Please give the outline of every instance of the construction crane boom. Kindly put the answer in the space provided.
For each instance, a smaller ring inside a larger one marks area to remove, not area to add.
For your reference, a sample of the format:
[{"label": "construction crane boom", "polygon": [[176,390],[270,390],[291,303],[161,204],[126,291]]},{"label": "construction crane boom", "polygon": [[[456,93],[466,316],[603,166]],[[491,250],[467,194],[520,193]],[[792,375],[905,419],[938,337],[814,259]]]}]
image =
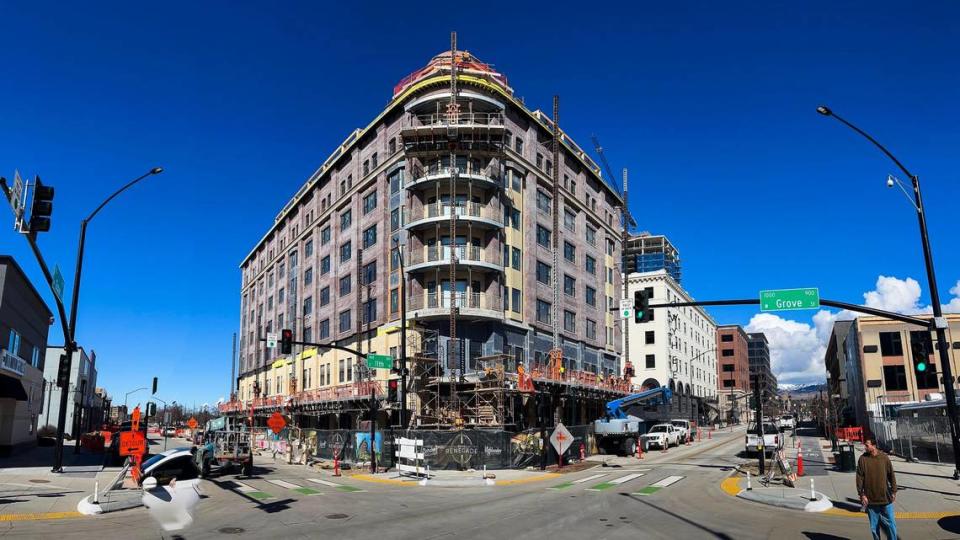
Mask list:
[{"label": "construction crane boom", "polygon": [[[604,172],[609,176],[611,185],[615,178],[612,169],[607,160],[597,136],[592,135],[591,138],[601,163],[604,168]],[[628,191],[624,174],[624,183],[622,189],[622,194],[624,201],[624,228],[627,229],[638,226],[636,222],[629,210],[628,203]]]}]

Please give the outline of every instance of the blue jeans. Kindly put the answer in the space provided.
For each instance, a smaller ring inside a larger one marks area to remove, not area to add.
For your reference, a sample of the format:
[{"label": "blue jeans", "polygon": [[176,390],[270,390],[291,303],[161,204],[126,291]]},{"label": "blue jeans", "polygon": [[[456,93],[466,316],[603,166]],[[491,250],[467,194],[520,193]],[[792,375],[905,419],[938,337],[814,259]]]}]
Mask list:
[{"label": "blue jeans", "polygon": [[888,539],[893,540],[898,540],[894,514],[894,506],[892,503],[885,505],[868,505],[867,510],[872,536],[874,540],[880,540],[880,529],[882,525]]}]

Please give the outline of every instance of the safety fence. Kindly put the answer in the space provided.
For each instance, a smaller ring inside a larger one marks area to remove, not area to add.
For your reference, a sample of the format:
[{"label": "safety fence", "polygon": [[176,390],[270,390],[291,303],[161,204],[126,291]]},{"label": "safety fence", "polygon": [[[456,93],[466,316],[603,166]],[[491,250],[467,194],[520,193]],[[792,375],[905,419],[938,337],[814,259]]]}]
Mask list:
[{"label": "safety fence", "polygon": [[912,458],[924,461],[943,463],[954,463],[954,458],[949,425],[946,417],[912,417],[902,416],[897,418],[871,419],[870,428],[880,448],[905,458]]},{"label": "safety fence", "polygon": [[[548,440],[553,428],[546,430],[546,441],[538,430],[529,430],[517,433],[500,431],[474,430],[448,431],[422,430],[377,430],[371,443],[371,432],[358,430],[326,430],[287,428],[275,435],[271,430],[254,430],[254,449],[292,463],[305,463],[311,458],[330,460],[337,458],[348,463],[361,463],[370,461],[370,447],[374,448],[380,464],[387,466],[395,466],[395,439],[402,437],[423,441],[422,450],[425,462],[430,468],[455,470],[489,468],[493,469],[520,468],[540,465],[541,449],[546,447],[546,464],[551,465],[558,463],[558,455]],[[564,454],[564,464],[582,455],[589,456],[595,451],[592,425],[566,427],[574,439]]]}]

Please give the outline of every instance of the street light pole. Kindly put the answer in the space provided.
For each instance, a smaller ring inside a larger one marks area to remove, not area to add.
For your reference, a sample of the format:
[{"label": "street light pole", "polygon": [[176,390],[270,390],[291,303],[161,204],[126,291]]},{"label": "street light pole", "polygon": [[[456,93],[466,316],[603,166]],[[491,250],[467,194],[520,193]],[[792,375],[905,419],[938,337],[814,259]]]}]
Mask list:
[{"label": "street light pole", "polygon": [[408,429],[406,416],[407,394],[407,353],[406,349],[407,343],[406,293],[406,280],[404,264],[404,255],[401,244],[394,247],[397,253],[400,270],[400,301],[401,323],[400,364],[400,402],[401,406],[400,411],[400,423],[401,429]]},{"label": "street light pole", "polygon": [[888,150],[875,139],[859,128],[834,113],[827,106],[819,106],[816,111],[825,116],[833,117],[871,142],[893,161],[901,171],[911,179],[914,194],[915,208],[917,213],[933,315],[930,327],[936,333],[943,379],[948,421],[950,428],[955,467],[953,474],[954,479],[960,479],[960,444],[956,397],[954,382],[948,349],[949,345],[946,335],[947,322],[943,316],[936,279],[926,220],[926,216],[918,176],[913,174]]}]

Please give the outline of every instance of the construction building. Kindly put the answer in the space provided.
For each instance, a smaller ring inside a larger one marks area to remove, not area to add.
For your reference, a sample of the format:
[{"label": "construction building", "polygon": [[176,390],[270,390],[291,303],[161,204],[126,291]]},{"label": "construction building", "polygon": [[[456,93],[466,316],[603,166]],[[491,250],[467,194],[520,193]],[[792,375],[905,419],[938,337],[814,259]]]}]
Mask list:
[{"label": "construction building", "polygon": [[665,235],[653,235],[647,231],[626,237],[623,255],[623,266],[627,274],[650,272],[663,269],[667,271],[674,281],[681,283],[681,268],[679,252]]},{"label": "construction building", "polygon": [[[468,426],[521,429],[537,423],[537,402],[550,402],[553,420],[584,424],[599,415],[605,402],[630,390],[620,368],[620,335],[611,310],[622,293],[614,272],[621,257],[621,196],[587,154],[559,127],[557,98],[552,115],[529,109],[515,96],[505,76],[467,52],[458,50],[453,46],[398,83],[387,106],[367,127],[355,130],[297,191],[241,264],[239,375],[235,395],[220,410],[264,415],[285,408],[302,427],[354,429],[367,417],[372,395],[379,400],[378,425],[397,425],[400,404],[383,400],[385,381],[398,377],[394,369],[367,369],[358,355],[321,346],[332,343],[366,353],[401,357],[402,313],[405,304],[409,427],[441,429]],[[285,328],[293,330],[295,340],[322,345],[298,347],[289,356],[267,347],[264,338]]]},{"label": "construction building", "polygon": [[749,395],[751,390],[748,342],[748,337],[741,325],[724,325],[717,327],[717,348],[719,357],[718,366],[718,387],[719,405],[722,415],[727,423],[739,423],[748,417],[748,400],[744,398]]}]

